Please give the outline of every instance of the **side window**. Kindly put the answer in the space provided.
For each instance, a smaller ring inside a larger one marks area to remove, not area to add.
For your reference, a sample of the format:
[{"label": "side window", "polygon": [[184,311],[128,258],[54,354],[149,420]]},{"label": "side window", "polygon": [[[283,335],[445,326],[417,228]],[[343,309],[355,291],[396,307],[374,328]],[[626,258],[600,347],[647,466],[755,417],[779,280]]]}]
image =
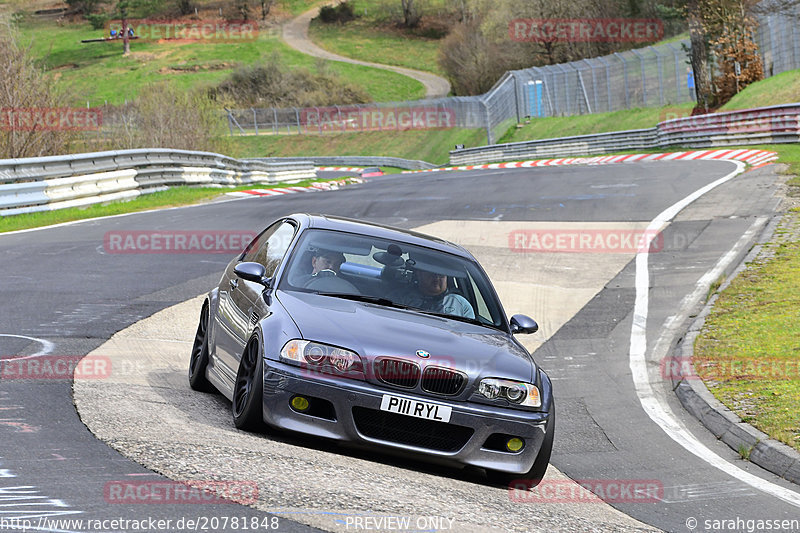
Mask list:
[{"label": "side window", "polygon": [[482,293],[475,283],[475,282],[470,275],[470,281],[475,296],[477,307],[477,318],[485,323],[493,324],[492,316],[485,301]]},{"label": "side window", "polygon": [[266,229],[252,240],[245,249],[244,254],[241,259],[241,261],[250,262],[256,261],[256,255],[260,249],[266,242],[269,238],[284,222],[280,221],[272,225]]},{"label": "side window", "polygon": [[[274,273],[279,265],[290,245],[296,229],[294,225],[288,222],[283,222],[267,237],[266,232],[259,237],[259,242],[245,256],[245,261],[252,261],[260,263],[266,267],[266,276],[271,277]],[[266,240],[262,239],[266,236]],[[252,257],[249,257],[252,252]]]}]

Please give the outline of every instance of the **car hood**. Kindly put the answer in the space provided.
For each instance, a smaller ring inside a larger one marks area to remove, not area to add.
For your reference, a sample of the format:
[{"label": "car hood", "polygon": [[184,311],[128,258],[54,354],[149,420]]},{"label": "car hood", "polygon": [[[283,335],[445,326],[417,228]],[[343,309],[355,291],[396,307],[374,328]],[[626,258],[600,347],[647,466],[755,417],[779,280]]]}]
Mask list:
[{"label": "car hood", "polygon": [[[278,291],[277,297],[296,323],[304,339],[331,344],[356,351],[368,365],[377,357],[400,358],[415,362],[422,368],[431,365],[455,369],[467,374],[470,382],[485,377],[495,377],[532,382],[536,369],[533,358],[506,333],[477,325],[400,309],[309,293]],[[423,359],[415,354],[419,349],[428,352],[431,357]]]}]

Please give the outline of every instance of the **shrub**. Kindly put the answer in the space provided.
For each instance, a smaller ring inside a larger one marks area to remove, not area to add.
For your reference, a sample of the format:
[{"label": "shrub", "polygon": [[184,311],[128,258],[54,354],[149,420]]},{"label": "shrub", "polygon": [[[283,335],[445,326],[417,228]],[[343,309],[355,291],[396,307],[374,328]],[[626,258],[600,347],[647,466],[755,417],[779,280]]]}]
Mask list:
[{"label": "shrub", "polygon": [[93,29],[98,30],[103,29],[110,19],[109,15],[102,13],[92,13],[85,16],[85,17],[92,27]]},{"label": "shrub", "polygon": [[162,83],[146,86],[132,103],[107,110],[104,115],[104,131],[114,149],[151,148],[165,148],[194,150],[221,151],[220,139],[224,134],[224,126],[223,115],[207,95],[200,91],[188,92],[162,81]]},{"label": "shrub", "polygon": [[323,6],[320,10],[319,18],[324,23],[344,23],[352,21],[356,18],[353,5],[350,2],[346,1],[334,6]]},{"label": "shrub", "polygon": [[359,103],[365,103],[370,101],[368,94],[360,86],[342,79],[338,75],[328,72],[324,68],[315,74],[304,68],[287,68],[280,60],[278,56],[274,55],[264,63],[238,69],[226,80],[210,91],[214,98],[228,105],[240,107],[304,107]]}]

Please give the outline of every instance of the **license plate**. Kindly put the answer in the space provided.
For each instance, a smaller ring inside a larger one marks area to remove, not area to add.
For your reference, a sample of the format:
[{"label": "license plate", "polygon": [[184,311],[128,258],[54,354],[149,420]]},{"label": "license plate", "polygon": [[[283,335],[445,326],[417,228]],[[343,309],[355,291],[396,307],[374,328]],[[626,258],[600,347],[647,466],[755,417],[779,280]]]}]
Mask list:
[{"label": "license plate", "polygon": [[452,408],[448,406],[385,394],[382,397],[381,410],[414,417],[442,422],[449,422],[451,416]]}]

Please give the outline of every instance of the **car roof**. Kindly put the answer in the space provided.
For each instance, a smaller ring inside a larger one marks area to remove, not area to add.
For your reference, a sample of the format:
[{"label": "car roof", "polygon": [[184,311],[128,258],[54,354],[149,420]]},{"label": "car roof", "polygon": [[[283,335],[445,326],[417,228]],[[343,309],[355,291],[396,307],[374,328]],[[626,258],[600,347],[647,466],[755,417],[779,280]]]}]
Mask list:
[{"label": "car roof", "polygon": [[446,252],[474,260],[473,256],[465,249],[459,245],[443,239],[425,234],[401,228],[379,224],[343,217],[319,214],[297,214],[290,216],[309,228],[334,230],[372,236],[389,240],[397,240]]}]

